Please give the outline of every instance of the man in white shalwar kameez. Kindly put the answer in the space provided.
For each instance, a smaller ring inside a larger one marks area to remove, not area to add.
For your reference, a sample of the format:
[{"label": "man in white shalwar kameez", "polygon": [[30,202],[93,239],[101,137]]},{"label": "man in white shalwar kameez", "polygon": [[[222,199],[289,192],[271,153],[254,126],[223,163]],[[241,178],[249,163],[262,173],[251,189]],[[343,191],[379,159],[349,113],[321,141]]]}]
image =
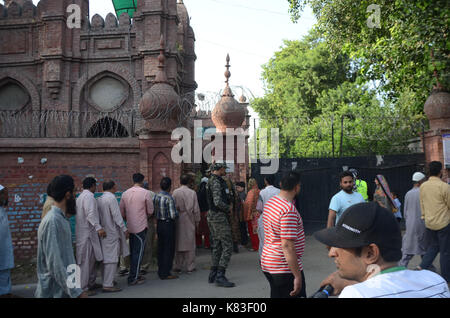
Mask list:
[{"label": "man in white shalwar kameez", "polygon": [[122,290],[114,285],[114,279],[117,269],[119,259],[119,255],[125,257],[129,255],[129,248],[126,240],[129,234],[126,226],[123,220],[117,200],[114,193],[116,192],[116,186],[113,181],[109,181],[102,184],[104,192],[102,196],[97,199],[100,222],[106,233],[106,238],[102,239],[101,243],[103,255],[103,292],[118,292]]},{"label": "man in white shalwar kameez", "polygon": [[175,201],[176,210],[179,212],[179,217],[176,223],[176,235],[175,250],[174,271],[179,271],[186,270],[189,274],[195,270],[195,262],[196,236],[195,238],[196,229],[200,221],[200,209],[198,203],[196,192],[188,187],[191,177],[188,175],[182,175],[180,179],[181,187],[175,190],[172,195]]},{"label": "man in white shalwar kameez", "polygon": [[96,273],[95,262],[103,260],[102,249],[99,237],[106,238],[106,233],[100,223],[98,212],[97,201],[94,196],[96,188],[96,179],[89,177],[83,181],[83,191],[76,200],[76,259],[81,271],[81,288],[85,291],[89,291],[89,295],[95,294],[94,290],[103,287],[95,283],[96,279]]},{"label": "man in white shalwar kameez", "polygon": [[420,193],[420,185],[426,181],[426,176],[420,172],[415,172],[412,179],[414,183],[414,187],[405,195],[404,214],[406,229],[403,239],[402,246],[402,258],[399,262],[399,266],[407,267],[411,259],[416,255],[423,256],[426,252],[428,247],[428,243],[426,235],[426,229],[424,221],[421,218]]}]

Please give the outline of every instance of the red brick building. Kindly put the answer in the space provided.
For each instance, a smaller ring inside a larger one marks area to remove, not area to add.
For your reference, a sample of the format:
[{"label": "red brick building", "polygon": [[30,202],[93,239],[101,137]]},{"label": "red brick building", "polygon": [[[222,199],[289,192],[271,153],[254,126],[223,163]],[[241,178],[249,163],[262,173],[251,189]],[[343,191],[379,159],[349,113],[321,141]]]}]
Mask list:
[{"label": "red brick building", "polygon": [[[161,176],[171,176],[176,188],[181,172],[198,171],[206,164],[174,164],[169,156],[176,141],[171,141],[171,130],[178,126],[186,127],[192,131],[192,142],[198,134],[193,131],[194,120],[203,120],[203,127],[214,127],[210,112],[197,111],[195,107],[195,92],[197,85],[195,78],[195,37],[186,8],[181,0],[137,0],[137,9],[132,20],[126,12],[118,18],[110,12],[105,19],[96,14],[89,20],[89,0],[41,0],[36,7],[30,0],[5,0],[5,6],[0,5],[0,184],[9,187],[10,203],[8,211],[15,248],[16,259],[27,259],[35,255],[37,245],[36,240],[42,205],[42,197],[50,179],[59,174],[73,175],[79,191],[85,176],[94,176],[100,184],[109,179],[116,181],[120,192],[132,185],[131,175],[139,171],[145,175],[152,188],[157,191]],[[70,14],[67,9],[70,4],[77,4],[81,10],[81,28],[67,27]],[[140,105],[146,103],[143,97],[147,92],[151,95],[149,105],[158,109],[158,115],[152,119],[142,117]],[[244,180],[248,173],[248,161],[244,164],[235,164],[234,179]],[[177,101],[170,109],[165,102],[164,89],[172,91]],[[163,87],[157,86],[157,72],[163,72],[165,76]],[[166,124],[163,117],[178,118],[174,125]],[[249,116],[244,114],[241,127],[248,128]],[[238,107],[246,108],[247,103],[237,103]]]}]

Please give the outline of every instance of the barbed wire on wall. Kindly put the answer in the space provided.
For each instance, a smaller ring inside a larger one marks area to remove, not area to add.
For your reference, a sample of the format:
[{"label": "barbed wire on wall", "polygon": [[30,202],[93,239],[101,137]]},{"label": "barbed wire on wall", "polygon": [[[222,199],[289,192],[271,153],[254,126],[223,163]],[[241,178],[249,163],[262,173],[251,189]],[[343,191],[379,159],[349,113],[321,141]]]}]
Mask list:
[{"label": "barbed wire on wall", "polygon": [[[219,102],[221,98],[223,93],[223,89],[217,92],[207,91],[200,91],[196,93],[195,98],[195,102],[197,109],[203,111],[210,112],[214,109],[215,105]],[[230,87],[235,96],[235,99],[240,100],[241,96],[245,97],[246,102],[249,102],[255,98],[255,96],[251,90],[247,87],[238,85],[230,85]]]},{"label": "barbed wire on wall", "polygon": [[54,110],[36,111],[26,110],[24,111],[0,111],[0,138],[84,138],[88,137],[95,138],[106,138],[133,137],[135,129],[135,121],[136,115],[134,111],[96,112],[88,112],[66,111]]}]

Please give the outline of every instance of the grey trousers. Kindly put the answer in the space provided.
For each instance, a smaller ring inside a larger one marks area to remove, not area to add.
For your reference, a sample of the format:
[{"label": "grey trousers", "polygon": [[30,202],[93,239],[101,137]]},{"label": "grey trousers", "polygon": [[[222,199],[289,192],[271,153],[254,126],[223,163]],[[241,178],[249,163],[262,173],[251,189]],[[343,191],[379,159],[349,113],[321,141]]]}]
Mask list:
[{"label": "grey trousers", "polygon": [[103,264],[103,287],[105,288],[109,288],[114,287],[114,280],[116,273],[118,265],[118,263],[111,263],[107,264]]},{"label": "grey trousers", "polygon": [[85,291],[94,286],[96,279],[96,261],[94,252],[92,246],[89,247],[86,253],[86,257],[79,262],[80,272],[81,288]]}]

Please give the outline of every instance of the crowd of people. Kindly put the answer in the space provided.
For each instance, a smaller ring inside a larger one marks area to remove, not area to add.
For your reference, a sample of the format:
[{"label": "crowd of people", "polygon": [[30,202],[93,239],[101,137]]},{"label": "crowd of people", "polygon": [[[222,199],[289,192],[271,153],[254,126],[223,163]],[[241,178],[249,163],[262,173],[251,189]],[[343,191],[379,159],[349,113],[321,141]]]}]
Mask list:
[{"label": "crowd of people", "polygon": [[[120,201],[116,198],[117,186],[113,180],[102,183],[103,194],[96,198],[97,180],[89,176],[82,181],[83,191],[76,197],[74,179],[66,175],[56,176],[47,187],[47,195],[38,232],[37,269],[38,282],[35,297],[89,297],[101,290],[106,293],[122,291],[115,280],[117,274],[128,277],[128,286],[143,284],[151,262],[154,242],[157,237],[157,273],[160,280],[177,279],[181,272],[191,273],[196,271],[196,248],[203,247],[211,250],[211,267],[207,282],[227,289],[236,285],[225,276],[232,255],[244,246],[258,254],[262,271],[268,282],[272,298],[306,298],[306,283],[302,259],[305,247],[305,236],[302,218],[295,201],[301,189],[300,174],[294,171],[286,173],[276,185],[274,175],[265,175],[264,188],[260,190],[257,181],[252,178],[245,182],[234,182],[227,176],[225,163],[213,163],[198,185],[191,174],[181,175],[179,188],[172,190],[172,180],[166,176],[160,180],[160,192],[155,193],[150,190],[143,174],[137,173],[132,176],[133,186],[122,194]],[[316,239],[326,245],[329,257],[334,258],[338,270],[322,281],[321,287],[332,286],[332,294],[342,297],[450,297],[448,286],[450,277],[450,186],[441,180],[443,165],[439,162],[430,162],[428,169],[429,179],[421,172],[413,173],[412,180],[413,188],[406,194],[402,213],[398,193],[392,192],[385,177],[378,174],[374,181],[376,188],[370,203],[367,183],[360,178],[356,169],[345,170],[340,176],[340,191],[331,198],[326,228],[313,234]],[[8,189],[0,185],[0,295],[9,295],[11,291],[10,270],[14,267],[12,242],[5,208],[8,204]],[[416,254],[422,257],[422,263],[413,270],[407,270],[408,263]],[[76,243],[72,245],[72,234],[68,217],[76,218]],[[440,276],[431,263],[440,253]],[[402,238],[399,221],[405,219],[406,230]],[[101,264],[102,284],[97,284],[98,264]]]},{"label": "crowd of people", "polygon": [[[372,202],[368,202],[367,183],[359,178],[356,169],[345,171],[340,175],[340,191],[332,197],[329,206],[329,214],[326,229],[314,233],[314,237],[326,246],[329,252],[328,256],[334,259],[338,270],[322,281],[321,287],[326,293],[345,298],[374,298],[391,297],[446,298],[450,297],[449,287],[450,275],[450,185],[442,181],[442,163],[435,161],[430,163],[428,168],[429,178],[419,171],[412,176],[413,188],[406,195],[403,217],[400,210],[401,205],[396,193],[391,191],[384,175],[377,175],[375,179],[376,188]],[[261,267],[270,285],[271,298],[298,298],[305,297],[305,277],[302,260],[305,245],[303,223],[294,201],[300,190],[300,175],[295,172],[289,172],[281,179],[280,190],[271,189],[270,180],[266,180],[266,193],[270,191],[270,195],[259,197],[263,208],[261,222],[264,235],[261,258]],[[409,270],[405,267],[414,255],[422,255],[422,263],[414,270]],[[433,270],[432,263],[439,252],[441,276]],[[402,239],[399,222],[404,217],[406,221],[406,232]]]}]

